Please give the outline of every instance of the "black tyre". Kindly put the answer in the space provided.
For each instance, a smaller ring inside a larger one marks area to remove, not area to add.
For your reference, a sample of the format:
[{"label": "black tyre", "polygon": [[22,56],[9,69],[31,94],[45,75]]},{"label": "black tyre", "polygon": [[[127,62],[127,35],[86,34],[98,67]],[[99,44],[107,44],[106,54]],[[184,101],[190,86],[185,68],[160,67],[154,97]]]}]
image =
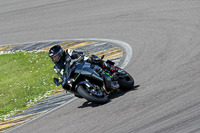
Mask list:
[{"label": "black tyre", "polygon": [[120,72],[119,75],[118,82],[120,86],[120,88],[119,89],[123,91],[127,91],[132,89],[134,86],[134,80],[130,74],[123,70],[123,72]]},{"label": "black tyre", "polygon": [[[81,96],[87,100],[94,103],[103,104],[108,102],[108,96],[106,95],[105,94],[100,97],[95,96],[91,94],[88,94],[90,93],[86,91],[86,88],[83,88],[86,86],[79,85],[79,88],[78,86],[77,91],[80,95]],[[102,93],[104,93],[103,91]]]}]

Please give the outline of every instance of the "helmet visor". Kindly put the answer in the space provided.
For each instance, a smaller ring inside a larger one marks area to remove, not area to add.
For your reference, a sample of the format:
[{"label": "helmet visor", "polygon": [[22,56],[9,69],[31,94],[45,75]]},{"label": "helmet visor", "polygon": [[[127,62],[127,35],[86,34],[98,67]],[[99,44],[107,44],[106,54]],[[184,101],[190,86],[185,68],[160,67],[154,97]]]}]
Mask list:
[{"label": "helmet visor", "polygon": [[58,62],[60,58],[60,55],[58,54],[54,56],[53,56],[52,60],[54,61],[52,62]]}]

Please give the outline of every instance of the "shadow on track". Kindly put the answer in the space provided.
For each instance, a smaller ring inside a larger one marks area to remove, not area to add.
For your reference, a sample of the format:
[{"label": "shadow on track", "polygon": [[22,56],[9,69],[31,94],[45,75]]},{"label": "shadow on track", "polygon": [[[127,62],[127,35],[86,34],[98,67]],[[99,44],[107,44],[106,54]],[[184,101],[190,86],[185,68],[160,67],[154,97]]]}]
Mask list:
[{"label": "shadow on track", "polygon": [[137,86],[133,86],[133,88],[131,90],[127,91],[122,91],[120,90],[110,95],[109,96],[110,101],[113,99],[117,98],[124,95],[125,94],[132,91],[136,91],[137,89],[140,85],[135,85]]},{"label": "shadow on track", "polygon": [[[110,100],[109,101],[109,102],[113,101],[111,100],[119,97],[122,96],[128,92],[137,90],[138,87],[140,87],[140,85],[138,85],[134,86],[131,90],[127,91],[120,91],[120,90],[112,94],[111,94],[108,96]],[[102,105],[104,104],[98,104],[87,101],[85,101],[82,105],[77,108],[81,108],[92,107],[97,107]]]}]

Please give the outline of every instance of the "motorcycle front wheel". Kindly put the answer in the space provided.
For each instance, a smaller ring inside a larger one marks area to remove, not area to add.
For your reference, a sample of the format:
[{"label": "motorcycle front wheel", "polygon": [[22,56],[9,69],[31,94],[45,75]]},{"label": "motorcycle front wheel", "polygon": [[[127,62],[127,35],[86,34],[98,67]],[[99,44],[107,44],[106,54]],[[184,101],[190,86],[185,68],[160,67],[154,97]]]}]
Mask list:
[{"label": "motorcycle front wheel", "polygon": [[[87,86],[78,85],[80,86],[77,88],[77,92],[80,93],[78,94],[87,100],[93,103],[102,104],[104,104],[108,102],[108,96],[104,94],[101,96],[97,96],[92,94],[91,92],[87,91],[89,89],[85,87]],[[103,91],[102,93],[104,93]]]}]

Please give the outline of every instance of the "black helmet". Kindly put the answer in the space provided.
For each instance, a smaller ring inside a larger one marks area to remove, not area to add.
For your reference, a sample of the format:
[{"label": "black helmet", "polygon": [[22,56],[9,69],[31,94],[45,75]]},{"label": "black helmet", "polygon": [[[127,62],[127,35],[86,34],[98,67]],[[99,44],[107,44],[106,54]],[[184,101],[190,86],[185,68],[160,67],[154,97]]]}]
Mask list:
[{"label": "black helmet", "polygon": [[56,45],[52,47],[49,51],[49,56],[52,60],[54,63],[60,62],[59,61],[63,55],[63,52],[64,54],[62,47],[60,45]]},{"label": "black helmet", "polygon": [[99,63],[100,62],[100,58],[96,55],[91,55],[91,59],[93,63]]}]

